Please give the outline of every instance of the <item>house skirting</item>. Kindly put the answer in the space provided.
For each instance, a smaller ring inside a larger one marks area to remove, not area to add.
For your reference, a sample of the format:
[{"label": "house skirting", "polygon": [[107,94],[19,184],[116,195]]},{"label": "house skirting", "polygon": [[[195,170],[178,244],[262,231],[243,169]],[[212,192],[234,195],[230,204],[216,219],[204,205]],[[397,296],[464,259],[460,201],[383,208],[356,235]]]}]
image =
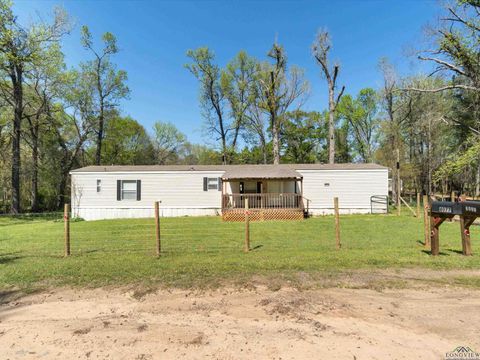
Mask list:
[{"label": "house skirting", "polygon": [[[80,207],[72,209],[72,216],[82,218],[86,220],[95,220],[125,218],[154,218],[154,211],[153,207],[119,208]],[[200,216],[222,216],[223,220],[228,221],[244,221],[244,209],[238,209],[224,210],[222,214],[221,208],[194,208],[168,207],[160,206],[160,217],[167,217]],[[254,221],[261,220],[286,220],[295,219],[293,220],[303,219],[303,211],[300,209],[250,209],[250,219]],[[371,208],[340,208],[340,214],[344,215],[353,214],[370,214]],[[309,215],[317,216],[328,215],[333,215],[335,209],[331,208],[309,208]]]},{"label": "house skirting", "polygon": [[[72,208],[72,216],[89,220],[115,219],[124,218],[154,218],[154,208],[152,207],[119,208],[106,208],[90,207]],[[192,208],[170,207],[166,207],[160,206],[160,217],[173,217],[196,216],[217,216],[221,214],[221,208]]]},{"label": "house skirting", "polygon": [[[274,209],[249,209],[249,219],[252,221],[277,220],[300,220],[304,219],[304,214],[303,210],[299,209],[286,209],[276,208]],[[228,209],[223,211],[222,215],[223,221],[245,221],[245,209]]]}]

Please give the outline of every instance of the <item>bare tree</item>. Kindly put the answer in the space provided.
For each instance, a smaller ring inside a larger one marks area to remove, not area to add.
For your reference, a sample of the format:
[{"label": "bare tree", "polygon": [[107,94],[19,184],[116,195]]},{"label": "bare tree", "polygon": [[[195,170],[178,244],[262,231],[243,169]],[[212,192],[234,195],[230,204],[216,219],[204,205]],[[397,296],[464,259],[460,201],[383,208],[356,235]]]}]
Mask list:
[{"label": "bare tree", "polygon": [[433,48],[421,51],[418,56],[418,59],[434,64],[434,69],[431,75],[438,73],[453,74],[450,84],[432,88],[418,88],[412,87],[405,90],[424,92],[439,92],[447,90],[457,89],[476,92],[480,91],[480,69],[478,45],[480,41],[480,2],[471,0],[469,1],[460,1],[455,5],[451,3],[446,6],[446,15],[440,19],[440,24],[432,32]]},{"label": "bare tree", "polygon": [[[262,154],[263,163],[267,165],[267,143],[268,139],[267,134],[267,125],[268,120],[265,113],[258,105],[258,101],[254,101],[250,103],[247,115],[247,120],[245,124],[246,133],[244,133],[244,137],[247,142],[254,142],[259,144]],[[252,135],[258,139],[256,141],[252,141]]]},{"label": "bare tree", "polygon": [[303,73],[300,69],[293,67],[287,71],[287,59],[283,47],[275,42],[268,54],[268,56],[273,60],[273,64],[265,63],[261,65],[258,74],[258,79],[260,87],[259,96],[259,105],[269,116],[273,147],[273,156],[274,164],[280,164],[280,135],[281,123],[284,119],[286,113],[297,101],[297,107],[300,107],[308,93],[309,87],[308,83],[304,78]]},{"label": "bare tree", "polygon": [[327,81],[329,97],[329,163],[332,164],[335,162],[335,113],[339,102],[345,90],[345,86],[342,86],[341,90],[336,95],[337,80],[340,69],[340,65],[336,62],[330,69],[329,54],[332,45],[328,31],[320,30],[317,34],[316,38],[312,45],[312,53],[317,63],[320,67]]}]

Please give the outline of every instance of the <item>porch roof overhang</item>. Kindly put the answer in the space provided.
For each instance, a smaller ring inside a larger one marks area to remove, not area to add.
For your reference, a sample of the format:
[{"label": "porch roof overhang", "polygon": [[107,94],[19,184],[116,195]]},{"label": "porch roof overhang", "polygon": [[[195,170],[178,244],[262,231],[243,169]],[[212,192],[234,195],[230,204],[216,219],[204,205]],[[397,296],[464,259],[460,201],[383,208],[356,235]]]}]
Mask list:
[{"label": "porch roof overhang", "polygon": [[282,166],[278,166],[266,165],[267,166],[257,165],[248,166],[242,165],[244,166],[232,167],[228,168],[225,172],[222,177],[223,180],[259,179],[292,179],[299,180],[303,178],[302,175],[295,170],[291,168]]}]

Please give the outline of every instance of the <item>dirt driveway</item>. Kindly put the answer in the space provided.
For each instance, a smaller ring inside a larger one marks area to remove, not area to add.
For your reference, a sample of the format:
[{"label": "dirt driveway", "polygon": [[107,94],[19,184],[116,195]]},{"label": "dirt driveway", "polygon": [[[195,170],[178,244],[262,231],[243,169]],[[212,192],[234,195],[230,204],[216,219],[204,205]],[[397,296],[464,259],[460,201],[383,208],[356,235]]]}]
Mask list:
[{"label": "dirt driveway", "polygon": [[123,289],[69,290],[57,290],[25,297],[0,306],[0,358],[8,359],[242,359],[442,359],[445,353],[460,345],[466,345],[477,351],[480,347],[480,291],[456,288],[402,289],[377,291],[368,289],[340,289],[298,290],[286,287],[274,292],[263,285],[246,290],[221,288],[207,291],[160,290],[145,294]]}]

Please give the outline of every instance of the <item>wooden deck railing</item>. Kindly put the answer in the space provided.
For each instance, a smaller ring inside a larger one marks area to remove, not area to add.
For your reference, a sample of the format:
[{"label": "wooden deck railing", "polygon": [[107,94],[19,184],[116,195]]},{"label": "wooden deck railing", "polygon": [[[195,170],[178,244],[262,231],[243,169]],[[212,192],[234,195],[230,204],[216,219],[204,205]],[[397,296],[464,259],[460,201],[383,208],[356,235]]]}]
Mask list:
[{"label": "wooden deck railing", "polygon": [[222,201],[222,210],[245,208],[245,199],[248,199],[249,208],[254,209],[304,209],[303,197],[299,194],[293,193],[256,193],[252,194],[224,194]]}]

